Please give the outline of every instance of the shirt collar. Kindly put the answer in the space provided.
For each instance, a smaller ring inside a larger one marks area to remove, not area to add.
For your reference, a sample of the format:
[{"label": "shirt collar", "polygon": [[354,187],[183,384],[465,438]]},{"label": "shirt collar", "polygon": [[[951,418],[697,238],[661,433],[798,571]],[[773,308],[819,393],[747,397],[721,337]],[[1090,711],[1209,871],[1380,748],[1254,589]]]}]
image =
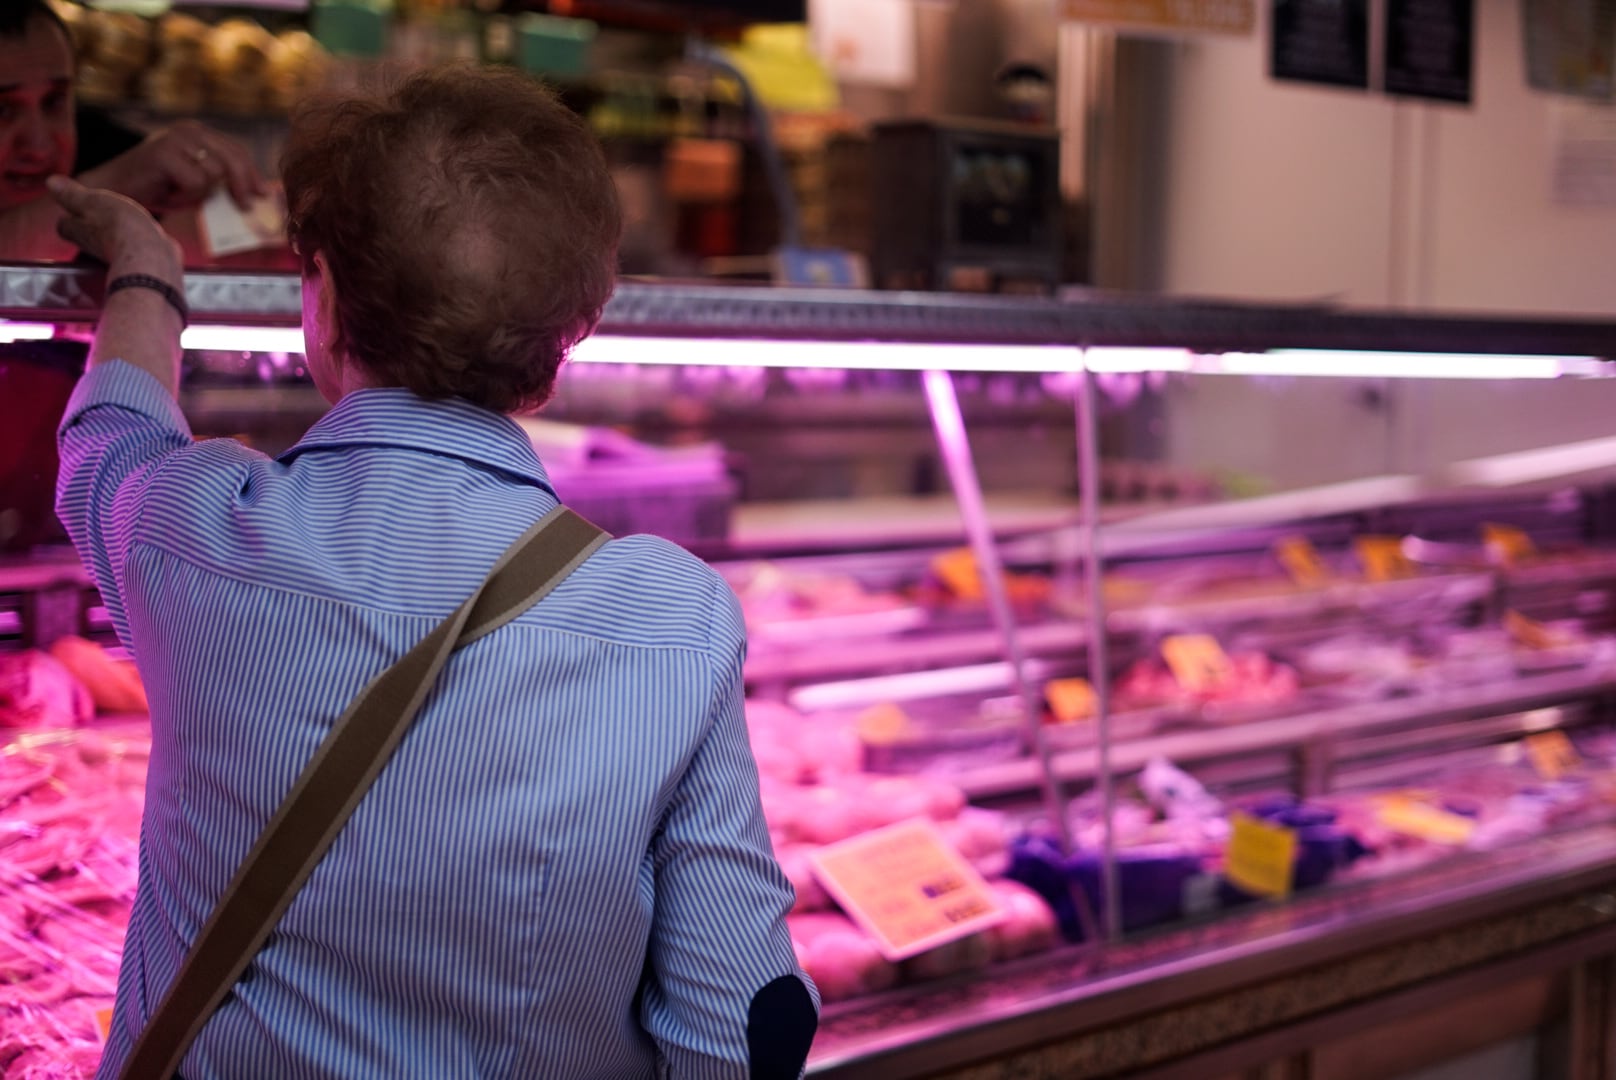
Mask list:
[{"label": "shirt collar", "polygon": [[389,446],[456,458],[535,484],[555,495],[554,487],[523,429],[510,418],[457,399],[428,401],[403,388],[376,388],[351,391],[307,431],[303,438],[276,459],[285,465],[306,452],[362,446]]}]

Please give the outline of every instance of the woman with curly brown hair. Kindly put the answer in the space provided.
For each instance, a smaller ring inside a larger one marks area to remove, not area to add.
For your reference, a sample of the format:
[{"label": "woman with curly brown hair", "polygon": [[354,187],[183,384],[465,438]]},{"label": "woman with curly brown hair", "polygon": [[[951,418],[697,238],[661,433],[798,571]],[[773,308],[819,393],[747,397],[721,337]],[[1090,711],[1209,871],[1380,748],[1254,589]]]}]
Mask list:
[{"label": "woman with curly brown hair", "polygon": [[[184,306],[177,250],[136,203],[55,177],[67,237],[108,262],[108,297],[91,356],[62,425],[58,508],[149,688],[154,739],[136,899],[102,1076],[118,1076],[249,850],[347,706],[475,592],[512,540],[557,510],[557,495],[510,412],[543,403],[570,348],[593,329],[613,287],[618,210],[601,151],[585,127],[544,90],[516,74],[457,67],[415,75],[389,94],[319,103],[296,116],[284,166],[292,236],[304,269],[304,327],[310,372],[333,407],[294,448],[273,461],[226,439],[194,443],[174,399]],[[178,1072],[185,1077],[785,1077],[800,1073],[816,1023],[816,1002],[782,922],[793,896],[771,853],[742,715],[743,626],[733,594],[712,571],[674,545],[646,536],[607,541],[524,614],[453,651],[396,748],[216,1009],[201,1009]]]}]

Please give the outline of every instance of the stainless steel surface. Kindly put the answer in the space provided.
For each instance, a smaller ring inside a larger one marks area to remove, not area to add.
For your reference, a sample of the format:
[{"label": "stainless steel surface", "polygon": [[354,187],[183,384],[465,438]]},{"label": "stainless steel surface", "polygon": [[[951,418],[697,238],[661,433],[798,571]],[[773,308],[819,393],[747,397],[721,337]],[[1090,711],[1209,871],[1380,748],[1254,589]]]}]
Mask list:
[{"label": "stainless steel surface", "polygon": [[1005,582],[1004,569],[987,516],[951,374],[943,371],[928,371],[924,374],[926,394],[939,447],[967,530],[978,571],[1022,704],[1026,747],[1040,767],[1038,785],[1050,823],[1061,840],[1062,851],[1071,849],[1070,836],[1060,784],[1050,766],[1048,747],[1042,738],[1042,710],[1017,634],[1016,623]]},{"label": "stainless steel surface", "polygon": [[[300,279],[296,274],[259,272],[190,271],[185,274],[185,294],[194,322],[229,322],[256,325],[299,325],[301,316]],[[0,317],[23,320],[74,322],[92,322],[100,307],[104,275],[97,269],[71,264],[14,264],[0,266]]]},{"label": "stainless steel surface", "polygon": [[[1223,303],[1121,293],[1075,292],[1062,299],[956,294],[788,289],[624,281],[604,312],[602,333],[675,336],[1177,347],[1211,352],[1298,348],[1495,353],[1616,357],[1616,321],[1350,311],[1320,306]],[[299,278],[293,273],[188,272],[185,291],[195,322],[296,326],[300,319]],[[101,273],[91,268],[67,264],[0,264],[0,318],[89,323],[99,308]]]}]

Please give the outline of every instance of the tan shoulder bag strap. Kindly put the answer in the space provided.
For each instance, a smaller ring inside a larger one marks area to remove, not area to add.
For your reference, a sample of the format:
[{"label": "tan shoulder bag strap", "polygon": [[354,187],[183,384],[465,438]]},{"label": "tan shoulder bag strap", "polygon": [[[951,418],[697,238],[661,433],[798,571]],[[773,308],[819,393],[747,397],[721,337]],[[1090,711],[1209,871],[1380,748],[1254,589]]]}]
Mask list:
[{"label": "tan shoulder bag strap", "polygon": [[170,1080],[198,1033],[239,979],[392,753],[453,650],[506,624],[542,598],[607,540],[609,535],[567,508],[557,506],[504,552],[478,590],[400,660],[369,682],[332,727],[258,839],[199,934],[169,990],[146,1025],[121,1071],[122,1080]]}]

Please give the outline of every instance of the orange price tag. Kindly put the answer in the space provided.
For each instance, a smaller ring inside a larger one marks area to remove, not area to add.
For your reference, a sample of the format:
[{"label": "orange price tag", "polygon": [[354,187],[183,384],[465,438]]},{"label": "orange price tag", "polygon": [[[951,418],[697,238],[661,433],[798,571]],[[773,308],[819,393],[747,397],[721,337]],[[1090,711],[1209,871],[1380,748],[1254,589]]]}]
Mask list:
[{"label": "orange price tag", "polygon": [[910,724],[909,718],[902,708],[892,703],[882,703],[864,710],[855,720],[855,728],[859,736],[865,743],[876,745],[892,743],[902,738],[906,733]]},{"label": "orange price tag", "polygon": [[1539,776],[1546,781],[1556,781],[1577,768],[1581,763],[1581,757],[1564,731],[1552,730],[1528,736],[1524,741],[1527,754]]},{"label": "orange price tag", "polygon": [[1294,536],[1278,540],[1274,546],[1275,555],[1295,583],[1305,588],[1317,588],[1328,584],[1331,578],[1330,571],[1312,543],[1304,537]]},{"label": "orange price tag", "polygon": [[1045,698],[1057,722],[1064,724],[1092,718],[1096,712],[1096,697],[1092,686],[1087,679],[1079,678],[1068,678],[1049,681],[1044,688]]},{"label": "orange price tag", "polygon": [[977,870],[944,840],[931,820],[917,817],[818,849],[810,857],[820,882],[848,915],[872,936],[883,955],[894,962],[996,925],[1007,916],[990,887]]},{"label": "orange price tag", "polygon": [[1527,533],[1516,527],[1489,523],[1482,526],[1483,543],[1489,555],[1496,561],[1507,566],[1527,560],[1536,554],[1535,544]]},{"label": "orange price tag", "polygon": [[933,558],[931,565],[933,571],[948,590],[961,599],[978,600],[983,598],[984,592],[980,569],[974,553],[969,548],[959,548],[940,554]]},{"label": "orange price tag", "polygon": [[111,1024],[114,1013],[114,1008],[108,1007],[95,1010],[94,1017],[97,1029],[102,1042],[104,1043],[110,1033]]},{"label": "orange price tag", "polygon": [[1514,610],[1510,610],[1503,615],[1502,624],[1507,633],[1518,643],[1532,649],[1544,650],[1572,644],[1573,640],[1570,636]]},{"label": "orange price tag", "polygon": [[1288,828],[1268,823],[1246,814],[1236,813],[1231,817],[1231,837],[1226,851],[1224,872],[1229,881],[1250,894],[1284,899],[1292,889],[1297,839],[1295,832]]},{"label": "orange price tag", "polygon": [[1171,635],[1161,641],[1161,652],[1175,678],[1184,689],[1192,693],[1212,691],[1228,683],[1233,678],[1233,669],[1228,657],[1215,638],[1208,634]]},{"label": "orange price tag", "polygon": [[1367,579],[1372,582],[1385,582],[1413,575],[1413,566],[1403,552],[1400,538],[1387,536],[1365,536],[1354,539],[1354,548]]}]

